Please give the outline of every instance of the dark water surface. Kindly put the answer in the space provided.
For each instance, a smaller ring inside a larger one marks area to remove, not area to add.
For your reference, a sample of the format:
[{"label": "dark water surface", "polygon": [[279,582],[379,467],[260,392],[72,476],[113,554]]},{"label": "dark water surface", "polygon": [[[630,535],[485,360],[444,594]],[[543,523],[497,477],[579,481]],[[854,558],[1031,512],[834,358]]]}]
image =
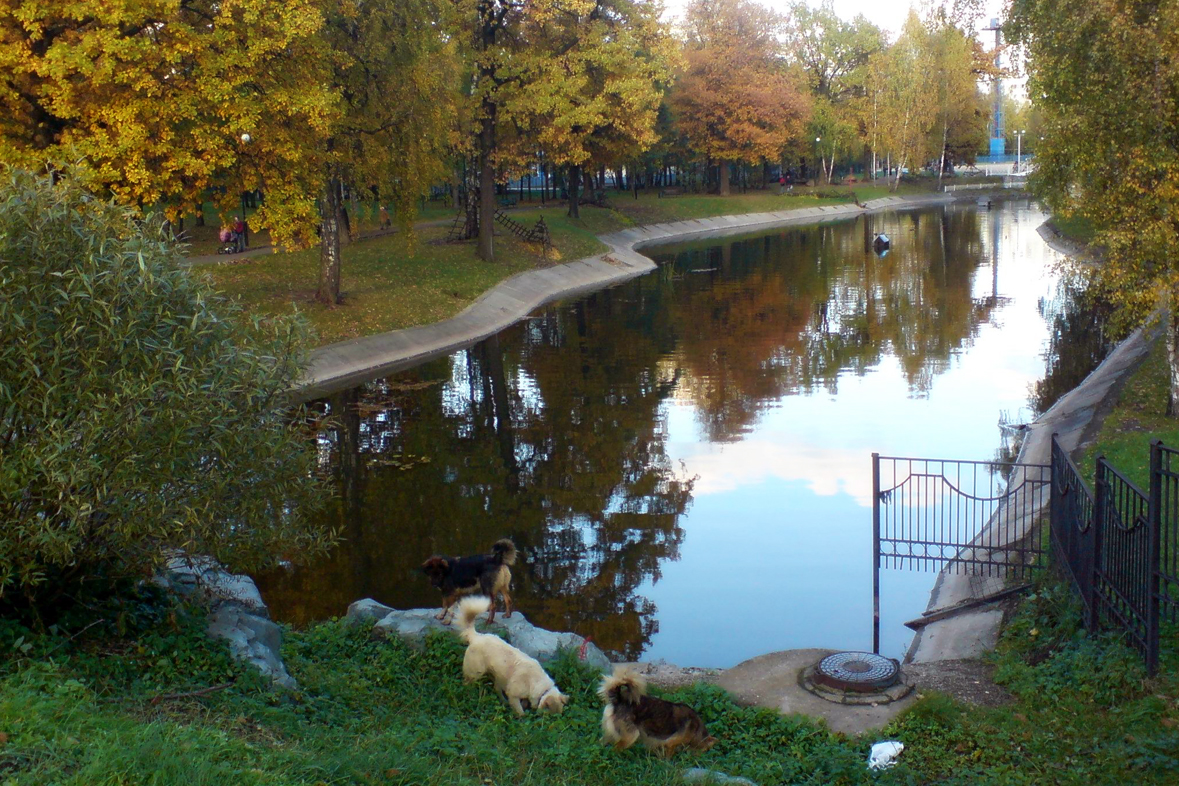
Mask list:
[{"label": "dark water surface", "polygon": [[[517,604],[536,624],[588,635],[605,650],[692,665],[728,666],[763,652],[805,646],[864,649],[871,646],[871,453],[985,459],[1010,451],[998,427],[1000,418],[1026,421],[1081,379],[1106,351],[1098,317],[1076,306],[1078,289],[1055,273],[1056,256],[1034,232],[1045,216],[1027,201],[1011,201],[991,210],[971,204],[875,216],[730,240],[662,247],[653,253],[661,269],[622,286],[546,309],[478,346],[331,397],[320,405],[333,424],[320,435],[321,460],[337,477],[341,500],[332,515],[346,539],[329,560],[313,567],[261,577],[262,592],[278,618],[298,624],[342,614],[350,601],[367,596],[396,607],[434,606],[440,598],[417,568],[428,555],[484,553],[498,537],[512,536],[523,555],[514,572]],[[933,574],[884,571],[882,652],[899,657],[911,636],[900,623],[925,609]],[[868,246],[880,230],[893,237],[893,251],[879,259]]]}]

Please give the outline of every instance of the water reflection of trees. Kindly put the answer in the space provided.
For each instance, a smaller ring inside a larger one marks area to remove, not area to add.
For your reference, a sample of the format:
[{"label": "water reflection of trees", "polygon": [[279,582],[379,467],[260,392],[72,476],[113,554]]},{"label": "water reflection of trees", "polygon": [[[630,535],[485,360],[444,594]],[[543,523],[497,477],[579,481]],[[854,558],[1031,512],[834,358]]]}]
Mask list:
[{"label": "water reflection of trees", "polygon": [[1104,359],[1113,342],[1106,329],[1110,308],[1108,304],[1099,300],[1088,291],[1089,275],[1085,270],[1076,270],[1061,278],[1052,298],[1042,299],[1038,306],[1040,314],[1051,324],[1049,344],[1045,354],[1046,370],[1044,378],[1035,384],[1031,397],[1032,408],[1037,416],[1047,411],[1059,398],[1079,384]]},{"label": "water reflection of trees", "polygon": [[[524,553],[515,580],[519,604],[537,624],[589,634],[602,646],[635,658],[656,630],[655,606],[638,592],[645,582],[659,580],[662,561],[676,559],[684,536],[678,522],[690,504],[692,484],[666,455],[666,402],[674,396],[693,403],[708,440],[733,440],[749,429],[764,408],[792,393],[819,389],[835,393],[842,374],[864,374],[890,354],[896,356],[914,394],[921,395],[1000,302],[995,296],[972,298],[972,279],[987,256],[978,212],[949,210],[862,218],[857,221],[789,231],[712,248],[682,250],[657,274],[564,306],[551,308],[475,348],[333,397],[323,404],[332,424],[321,434],[324,461],[335,471],[341,493],[334,515],[346,540],[329,560],[313,569],[262,577],[263,589],[278,614],[296,624],[340,613],[350,601],[367,595],[398,607],[436,605],[438,597],[417,570],[425,555],[482,553],[497,537],[511,536]],[[893,251],[881,259],[871,251],[871,239],[882,230],[894,237]]]},{"label": "water reflection of trees", "polygon": [[337,614],[354,598],[369,596],[399,606],[434,606],[439,598],[416,569],[430,553],[466,554],[485,551],[496,538],[511,535],[524,555],[514,574],[520,604],[538,624],[590,634],[601,645],[636,657],[655,630],[654,604],[636,593],[642,582],[658,579],[661,562],[677,558],[683,534],[677,523],[690,502],[692,483],[672,466],[665,449],[666,430],[659,406],[675,389],[675,375],[662,377],[657,362],[664,348],[639,336],[613,348],[615,320],[625,320],[625,305],[610,291],[569,310],[554,310],[472,350],[332,398],[325,404],[333,423],[324,433],[325,456],[335,470],[342,491],[337,516],[346,539],[330,560],[314,569],[263,577],[263,589],[280,615],[297,623]]},{"label": "water reflection of trees", "polygon": [[[949,209],[935,212],[863,217],[855,222],[788,231],[718,248],[681,250],[674,258],[681,275],[669,284],[668,319],[676,326],[677,361],[686,372],[680,392],[694,403],[707,438],[714,441],[734,440],[749,430],[761,410],[787,394],[819,388],[835,394],[841,374],[863,375],[889,354],[896,357],[915,395],[927,392],[935,376],[947,368],[953,355],[967,345],[1000,302],[996,291],[989,297],[971,297],[976,271],[986,256],[978,211]],[[881,258],[871,251],[871,240],[880,231],[894,237],[892,251]]]}]

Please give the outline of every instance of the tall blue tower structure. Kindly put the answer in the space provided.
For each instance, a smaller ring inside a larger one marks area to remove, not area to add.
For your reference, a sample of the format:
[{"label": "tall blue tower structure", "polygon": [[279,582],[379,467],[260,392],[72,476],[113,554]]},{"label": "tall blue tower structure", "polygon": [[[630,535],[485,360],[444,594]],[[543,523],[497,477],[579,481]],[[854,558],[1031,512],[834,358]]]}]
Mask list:
[{"label": "tall blue tower structure", "polygon": [[1002,156],[1006,154],[1005,128],[1002,105],[1002,81],[1000,75],[1000,63],[1001,29],[998,18],[991,18],[989,27],[983,29],[988,32],[993,31],[995,36],[995,73],[992,84],[993,101],[992,118],[990,126],[989,155],[994,156]]}]

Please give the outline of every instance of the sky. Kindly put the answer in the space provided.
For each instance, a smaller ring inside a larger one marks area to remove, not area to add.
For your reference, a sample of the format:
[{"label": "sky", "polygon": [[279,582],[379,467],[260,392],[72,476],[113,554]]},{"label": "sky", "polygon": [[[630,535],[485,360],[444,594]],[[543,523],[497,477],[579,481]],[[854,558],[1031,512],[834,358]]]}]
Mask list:
[{"label": "sky", "polygon": [[[895,39],[910,9],[915,8],[920,13],[931,4],[931,0],[833,0],[835,11],[841,18],[852,19],[861,14],[879,27],[886,31],[890,40]],[[984,13],[977,23],[980,34],[988,49],[993,45],[994,33],[982,31],[992,18],[1002,18],[1006,0],[983,0]],[[664,0],[666,19],[678,19],[691,0]],[[1005,91],[1020,100],[1024,98],[1024,78],[1005,79]],[[766,6],[783,13],[787,11],[793,0],[755,0]],[[821,0],[806,0],[812,7],[820,5]],[[941,4],[934,0],[933,5]]]},{"label": "sky", "polygon": [[[909,7],[916,7],[920,12],[922,0],[834,0],[833,4],[838,15],[849,20],[861,13],[880,27],[888,31],[895,37],[908,13]],[[988,19],[1001,16],[1005,0],[985,0],[986,13],[979,26],[985,26]],[[670,16],[679,16],[690,0],[664,0],[667,11]],[[792,0],[760,0],[761,4],[783,12],[790,6]],[[815,6],[819,4],[818,0],[808,0],[808,4]]]}]

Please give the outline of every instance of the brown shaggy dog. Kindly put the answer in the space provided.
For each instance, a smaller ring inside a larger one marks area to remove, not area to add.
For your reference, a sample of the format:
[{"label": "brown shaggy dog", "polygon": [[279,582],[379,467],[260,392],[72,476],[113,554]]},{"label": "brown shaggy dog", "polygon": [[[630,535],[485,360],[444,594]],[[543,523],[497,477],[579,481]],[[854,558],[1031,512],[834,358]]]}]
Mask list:
[{"label": "brown shaggy dog", "polygon": [[490,599],[489,623],[494,621],[496,595],[503,594],[505,609],[504,615],[511,617],[512,609],[510,594],[511,573],[508,567],[516,561],[516,548],[510,539],[504,538],[493,544],[492,553],[465,557],[431,556],[422,566],[422,570],[430,579],[432,584],[443,593],[443,607],[437,618],[445,621],[447,614],[460,597],[465,595],[482,594]]},{"label": "brown shaggy dog", "polygon": [[638,740],[665,757],[674,753],[677,748],[691,746],[706,752],[717,740],[708,734],[704,724],[695,710],[685,704],[671,702],[646,695],[646,682],[641,676],[628,667],[617,666],[612,676],[604,677],[598,693],[606,703],[602,718],[603,742],[614,745],[619,751],[628,748]]}]

